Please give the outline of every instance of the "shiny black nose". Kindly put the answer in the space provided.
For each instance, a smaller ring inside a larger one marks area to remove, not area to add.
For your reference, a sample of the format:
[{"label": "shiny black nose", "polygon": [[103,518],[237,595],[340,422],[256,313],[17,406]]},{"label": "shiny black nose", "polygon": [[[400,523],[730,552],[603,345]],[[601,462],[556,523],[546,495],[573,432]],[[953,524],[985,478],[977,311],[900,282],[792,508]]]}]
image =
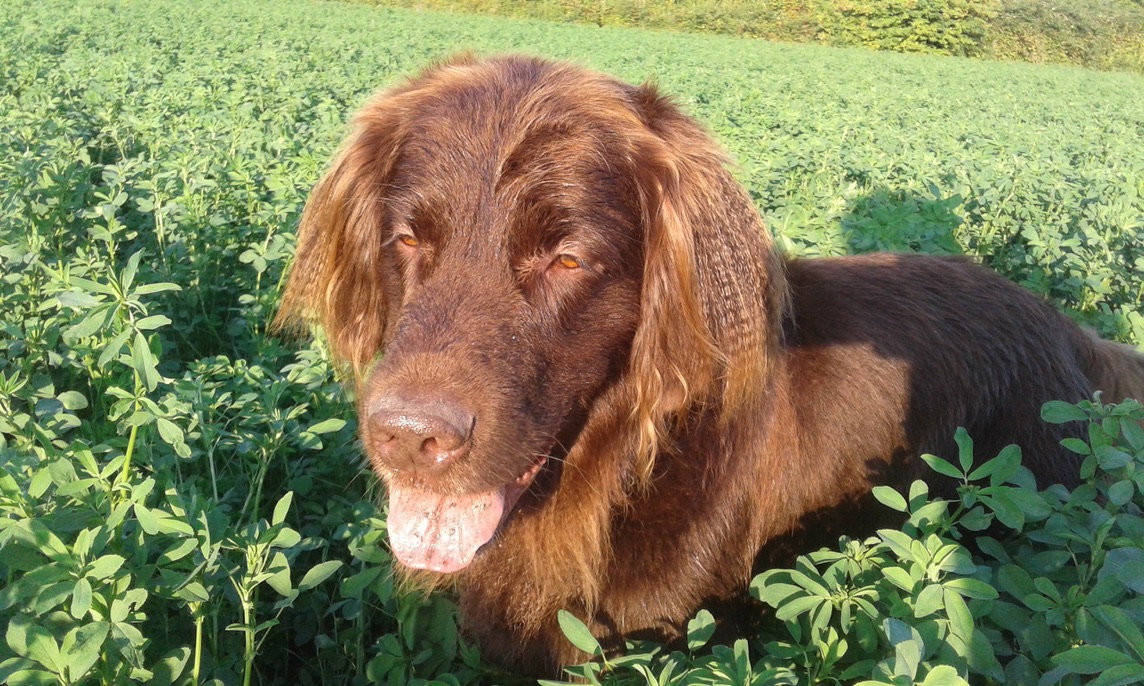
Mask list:
[{"label": "shiny black nose", "polygon": [[467,454],[470,448],[475,416],[454,403],[444,400],[424,400],[412,401],[395,398],[380,398],[370,404],[369,428],[370,432],[369,448],[377,452],[375,456],[394,469],[427,472],[439,471]]}]

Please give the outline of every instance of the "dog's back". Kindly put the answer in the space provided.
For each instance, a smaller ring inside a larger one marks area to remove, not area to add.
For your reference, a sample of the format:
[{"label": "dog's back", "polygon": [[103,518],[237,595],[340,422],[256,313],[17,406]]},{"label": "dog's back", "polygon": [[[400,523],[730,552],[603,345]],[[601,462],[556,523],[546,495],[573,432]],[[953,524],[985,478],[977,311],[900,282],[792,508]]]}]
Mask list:
[{"label": "dog's back", "polygon": [[[1084,435],[1080,423],[1053,425],[1040,420],[1041,405],[1051,400],[1083,401],[1100,389],[1106,402],[1144,395],[1144,358],[1126,345],[1104,341],[1087,332],[1029,292],[966,259],[882,254],[839,259],[792,261],[787,265],[793,305],[785,333],[800,404],[818,410],[821,418],[808,411],[806,435],[820,437],[820,454],[855,450],[854,436],[865,434],[871,454],[901,455],[903,469],[894,469],[904,480],[922,476],[927,468],[912,456],[924,452],[955,458],[954,430],[961,425],[974,437],[977,461],[987,459],[1012,442],[1022,447],[1027,465],[1042,484],[1076,482],[1075,458],[1060,446],[1061,438]],[[814,398],[816,387],[833,398]]]}]

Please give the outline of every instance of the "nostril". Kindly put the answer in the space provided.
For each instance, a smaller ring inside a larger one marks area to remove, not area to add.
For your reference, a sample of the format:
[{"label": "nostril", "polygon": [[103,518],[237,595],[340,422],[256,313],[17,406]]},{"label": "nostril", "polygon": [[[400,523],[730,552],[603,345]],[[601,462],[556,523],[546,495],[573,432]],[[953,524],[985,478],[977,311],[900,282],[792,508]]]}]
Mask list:
[{"label": "nostril", "polygon": [[455,404],[438,400],[430,402],[401,401],[391,398],[382,398],[371,403],[372,412],[369,419],[370,436],[369,447],[383,462],[396,469],[417,470],[439,470],[468,453],[475,417]]}]

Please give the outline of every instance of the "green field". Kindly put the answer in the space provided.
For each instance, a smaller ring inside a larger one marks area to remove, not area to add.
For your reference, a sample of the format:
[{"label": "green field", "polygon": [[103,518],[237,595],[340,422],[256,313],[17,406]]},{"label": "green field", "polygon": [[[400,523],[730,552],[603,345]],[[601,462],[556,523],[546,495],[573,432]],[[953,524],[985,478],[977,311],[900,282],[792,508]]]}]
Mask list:
[{"label": "green field", "polygon": [[[836,255],[880,249],[971,254],[1109,337],[1144,344],[1144,76],[769,43],[734,38],[440,15],[327,2],[10,0],[0,5],[0,627],[0,683],[101,683],[337,684],[434,679],[450,684],[501,681],[458,636],[450,601],[402,594],[393,588],[376,483],[362,471],[349,398],[323,346],[278,339],[267,332],[305,198],[346,131],[345,120],[371,92],[454,50],[524,51],[577,61],[632,81],[652,79],[707,125],[737,160],[737,172],[784,249],[799,255]],[[944,596],[950,620],[919,622],[919,645],[934,632],[990,627],[959,654],[920,652],[913,668],[943,677],[935,661],[998,680],[994,655],[1024,678],[1047,670],[1047,654],[1009,661],[1004,646],[1038,645],[1058,653],[1084,642],[1120,655],[1107,667],[1144,668],[1144,610],[1133,584],[1108,581],[1096,605],[1037,611],[1023,638],[976,595],[969,604]],[[1144,569],[1139,518],[1116,521],[1098,542],[1061,544],[1023,574],[997,572],[1004,592],[1066,606],[1048,587],[1093,594],[1097,569]],[[713,683],[754,669],[760,684],[835,677],[847,662],[798,648],[824,628],[808,625],[803,638],[737,644],[696,655],[688,683]],[[1144,506],[1144,441],[1128,423],[1106,418],[1092,433],[1102,469],[1120,471],[1096,483],[1075,512]],[[1054,496],[1016,496],[995,507],[1002,522],[1045,520]],[[893,630],[866,622],[849,655],[903,654]],[[986,565],[934,571],[991,579]],[[1097,663],[1066,660],[1065,684]],[[934,594],[918,587],[900,608]]]}]

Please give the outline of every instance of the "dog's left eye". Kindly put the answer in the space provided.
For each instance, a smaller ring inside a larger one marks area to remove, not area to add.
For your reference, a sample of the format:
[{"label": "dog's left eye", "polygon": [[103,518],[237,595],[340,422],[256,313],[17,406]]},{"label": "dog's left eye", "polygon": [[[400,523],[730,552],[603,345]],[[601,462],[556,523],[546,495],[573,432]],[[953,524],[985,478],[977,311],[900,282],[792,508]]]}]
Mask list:
[{"label": "dog's left eye", "polygon": [[553,264],[568,269],[578,269],[582,267],[582,265],[578,258],[572,255],[566,254],[559,254],[556,258]]},{"label": "dog's left eye", "polygon": [[399,241],[407,246],[412,247],[419,247],[419,240],[415,237],[409,234],[403,234],[398,237]]}]

